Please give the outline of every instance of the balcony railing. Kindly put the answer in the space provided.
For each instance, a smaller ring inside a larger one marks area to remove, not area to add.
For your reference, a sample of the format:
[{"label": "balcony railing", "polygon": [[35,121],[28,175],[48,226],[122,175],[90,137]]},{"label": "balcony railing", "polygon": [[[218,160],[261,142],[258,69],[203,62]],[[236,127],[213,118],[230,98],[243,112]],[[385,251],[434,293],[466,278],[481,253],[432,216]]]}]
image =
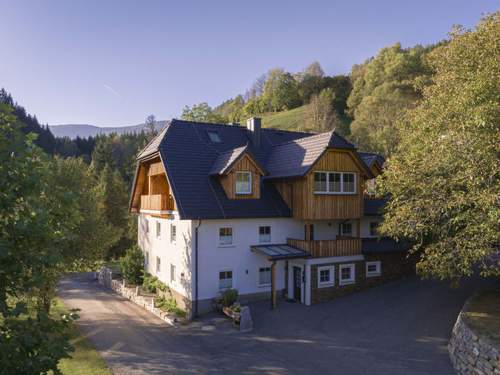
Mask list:
[{"label": "balcony railing", "polygon": [[292,239],[287,240],[288,245],[307,251],[314,257],[325,257],[344,256],[361,255],[361,238],[348,238],[350,239],[326,240],[315,240],[311,241]]},{"label": "balcony railing", "polygon": [[154,210],[159,211],[174,210],[174,203],[173,199],[170,195],[164,194],[158,194],[154,195],[141,195],[141,210]]}]

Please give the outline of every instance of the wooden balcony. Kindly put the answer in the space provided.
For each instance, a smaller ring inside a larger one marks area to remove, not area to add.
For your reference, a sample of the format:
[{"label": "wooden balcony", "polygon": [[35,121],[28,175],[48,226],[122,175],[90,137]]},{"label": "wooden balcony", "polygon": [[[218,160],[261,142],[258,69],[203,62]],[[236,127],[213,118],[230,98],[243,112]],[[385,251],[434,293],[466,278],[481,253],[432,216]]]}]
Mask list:
[{"label": "wooden balcony", "polygon": [[156,194],[152,195],[141,195],[141,201],[140,206],[141,210],[170,211],[175,210],[174,200],[170,195],[166,194]]},{"label": "wooden balcony", "polygon": [[287,240],[288,245],[307,251],[314,257],[325,257],[346,256],[361,255],[361,238],[350,238],[348,239],[328,240],[315,240],[311,241],[292,239]]}]

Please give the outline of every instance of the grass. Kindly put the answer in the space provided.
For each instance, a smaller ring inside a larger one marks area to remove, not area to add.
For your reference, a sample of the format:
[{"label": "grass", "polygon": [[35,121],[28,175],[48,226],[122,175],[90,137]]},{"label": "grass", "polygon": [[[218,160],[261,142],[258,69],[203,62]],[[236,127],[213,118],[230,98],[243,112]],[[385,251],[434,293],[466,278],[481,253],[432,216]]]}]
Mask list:
[{"label": "grass", "polygon": [[[75,351],[71,354],[72,358],[60,360],[59,367],[63,374],[72,375],[111,375],[111,372],[100,355],[80,333],[75,325],[72,326],[70,334],[71,338],[70,342],[75,347]],[[59,316],[61,314],[68,313],[68,311],[63,304],[61,300],[56,299],[56,303],[52,308],[52,314]]]},{"label": "grass", "polygon": [[286,130],[295,131],[307,131],[304,127],[304,118],[306,111],[306,105],[287,111],[272,113],[262,114],[262,123],[263,127]]},{"label": "grass", "polygon": [[475,296],[469,301],[467,313],[466,312],[467,321],[473,330],[481,336],[485,336],[489,338],[497,344],[500,345],[500,290],[489,290]]}]

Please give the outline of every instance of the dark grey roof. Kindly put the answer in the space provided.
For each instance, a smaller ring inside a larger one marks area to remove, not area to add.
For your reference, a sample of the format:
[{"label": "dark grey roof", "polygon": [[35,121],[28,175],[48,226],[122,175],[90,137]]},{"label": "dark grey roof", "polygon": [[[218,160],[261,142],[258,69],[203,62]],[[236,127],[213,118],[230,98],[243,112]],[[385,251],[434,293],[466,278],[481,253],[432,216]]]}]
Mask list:
[{"label": "dark grey roof", "polygon": [[[181,219],[255,218],[260,217],[291,217],[290,210],[272,183],[265,178],[261,182],[261,195],[259,199],[228,199],[217,177],[212,177],[230,168],[231,164],[246,152],[250,155],[262,169],[273,177],[304,175],[326,148],[331,147],[356,150],[353,145],[340,136],[333,132],[317,134],[284,131],[262,127],[260,147],[254,147],[246,127],[238,126],[195,122],[173,119],[146,147],[138,156],[144,158],[158,151],[165,166],[167,176],[175,198]],[[208,131],[216,131],[221,142],[211,142]]]},{"label": "dark grey roof", "polygon": [[379,253],[398,252],[405,252],[409,250],[411,246],[408,241],[396,241],[390,238],[362,238],[362,253],[365,254]]},{"label": "dark grey roof", "polygon": [[384,165],[385,161],[384,157],[378,154],[365,152],[358,152],[361,158],[370,169],[374,162],[377,162],[381,167]]},{"label": "dark grey roof", "polygon": [[266,166],[269,173],[268,178],[276,178],[302,176],[307,173],[310,168],[328,147],[348,149],[355,149],[354,145],[350,143],[333,131],[318,134],[303,138],[298,139],[275,146],[272,151]]},{"label": "dark grey roof", "polygon": [[214,163],[210,172],[211,175],[218,175],[223,174],[230,170],[236,161],[240,159],[244,154],[248,154],[255,162],[260,169],[265,173],[265,169],[262,167],[257,159],[250,150],[249,143],[247,145],[235,148],[222,153],[218,156]]},{"label": "dark grey roof", "polygon": [[167,131],[169,126],[169,121],[165,126],[145,147],[139,154],[136,159],[141,159],[151,155],[152,154],[158,151],[159,146]]},{"label": "dark grey roof", "polygon": [[251,249],[252,251],[260,253],[268,257],[269,260],[277,260],[286,259],[301,258],[310,257],[310,253],[301,249],[290,246],[286,244],[281,244],[273,245],[262,245],[252,246]]},{"label": "dark grey roof", "polygon": [[[160,152],[180,215],[182,219],[248,218],[267,217],[290,217],[290,210],[275,187],[269,182],[261,182],[261,199],[242,199],[238,200],[228,199],[218,179],[210,176],[213,166],[220,155],[248,144],[250,139],[246,128],[238,126],[192,122],[180,120],[172,120],[159,148]],[[274,145],[309,135],[305,133],[279,131],[265,128],[261,130],[261,147],[255,149],[250,143],[248,150],[260,165],[265,165],[265,161]],[[220,143],[211,142],[207,133],[208,130],[217,131],[221,139]]]},{"label": "dark grey roof", "polygon": [[364,201],[364,216],[379,216],[383,214],[383,210],[387,202],[387,198],[365,198]]}]

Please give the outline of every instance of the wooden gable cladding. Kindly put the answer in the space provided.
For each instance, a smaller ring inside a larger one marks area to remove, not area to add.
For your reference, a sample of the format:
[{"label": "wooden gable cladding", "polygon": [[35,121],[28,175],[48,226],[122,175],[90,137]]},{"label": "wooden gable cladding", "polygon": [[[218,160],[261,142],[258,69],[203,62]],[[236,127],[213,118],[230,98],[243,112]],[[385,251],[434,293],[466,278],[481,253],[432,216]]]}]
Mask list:
[{"label": "wooden gable cladding", "polygon": [[176,204],[168,182],[162,161],[159,157],[139,163],[138,169],[132,194],[130,212],[139,212],[140,210],[163,211],[173,211],[177,210]]},{"label": "wooden gable cladding", "polygon": [[[365,180],[363,167],[360,165],[360,161],[353,155],[351,151],[337,150],[327,150],[315,164],[306,176],[300,178],[279,180],[274,183],[284,200],[292,210],[294,218],[305,220],[340,219],[348,219],[361,218],[363,215],[363,193]],[[355,194],[314,194],[314,171],[331,172],[352,172],[356,174],[356,181],[357,185]]]},{"label": "wooden gable cladding", "polygon": [[[262,171],[247,153],[234,163],[234,164],[228,173],[225,174],[220,177],[220,182],[226,194],[229,199],[260,199],[260,180],[263,173]],[[236,194],[236,178],[237,172],[251,172],[252,188],[251,194]]]}]

